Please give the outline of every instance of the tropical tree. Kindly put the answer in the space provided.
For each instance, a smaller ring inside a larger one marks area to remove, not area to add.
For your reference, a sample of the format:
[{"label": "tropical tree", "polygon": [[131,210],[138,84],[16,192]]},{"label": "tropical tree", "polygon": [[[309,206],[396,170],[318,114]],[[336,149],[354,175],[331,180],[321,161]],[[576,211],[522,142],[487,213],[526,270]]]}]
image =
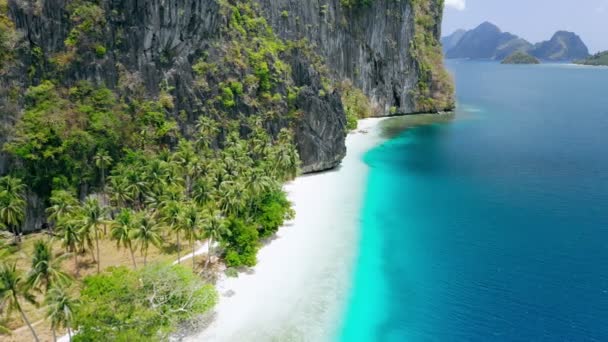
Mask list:
[{"label": "tropical tree", "polygon": [[197,147],[199,151],[207,151],[211,146],[216,139],[219,132],[219,129],[216,121],[211,118],[204,116],[200,116],[197,123],[196,128],[198,132],[198,138],[196,141]]},{"label": "tropical tree", "polygon": [[69,341],[71,341],[72,335],[72,324],[74,316],[74,312],[79,304],[78,300],[71,297],[66,288],[58,286],[50,289],[47,293],[45,299],[45,303],[47,307],[46,317],[50,320],[53,336],[55,341],[57,340],[56,335],[56,330],[59,328],[65,328],[67,329]]},{"label": "tropical tree", "polygon": [[105,209],[101,207],[99,201],[93,196],[86,197],[86,199],[82,207],[81,216],[82,214],[82,222],[81,235],[83,239],[90,241],[90,236],[93,235],[95,240],[95,245],[97,257],[97,273],[100,274],[100,261],[99,238],[100,229],[105,223]]},{"label": "tropical tree", "polygon": [[152,213],[146,212],[140,212],[136,218],[132,238],[138,242],[140,250],[144,257],[144,266],[147,266],[147,258],[149,246],[153,245],[159,248],[162,243],[162,239],[160,235],[161,227]]},{"label": "tropical tree", "polygon": [[72,217],[74,215],[73,213],[68,216],[62,217],[57,221],[56,228],[56,233],[55,237],[60,239],[63,248],[74,257],[74,265],[77,277],[79,275],[78,252],[78,248],[81,244],[80,224],[79,220]]},{"label": "tropical tree", "polygon": [[299,156],[294,144],[292,134],[284,128],[279,134],[278,140],[275,146],[276,150],[274,155],[275,161],[275,169],[278,171],[277,176],[283,180],[289,180],[295,178],[297,175],[300,162]]},{"label": "tropical tree", "polygon": [[190,247],[192,251],[192,269],[195,270],[195,247],[194,242],[198,237],[200,233],[199,231],[202,223],[201,220],[200,210],[195,204],[190,202],[185,205],[181,214],[180,223],[185,234],[185,235],[189,240]]},{"label": "tropical tree", "polygon": [[192,189],[192,199],[200,206],[204,206],[208,203],[213,201],[216,195],[216,190],[215,185],[213,179],[209,176],[203,176],[197,178],[194,182]]},{"label": "tropical tree", "polygon": [[205,214],[203,236],[208,239],[208,248],[207,259],[205,267],[209,265],[211,258],[213,250],[213,246],[214,242],[220,241],[222,237],[231,234],[226,223],[219,210],[208,210]]},{"label": "tropical tree", "polygon": [[19,243],[21,240],[21,226],[25,218],[26,206],[26,186],[21,180],[21,179],[9,176],[0,178],[0,226],[5,227],[15,235],[15,242]]},{"label": "tropical tree", "polygon": [[135,201],[140,210],[144,201],[144,197],[149,185],[144,178],[144,170],[130,166],[125,169],[124,173],[126,189],[133,201]]},{"label": "tropical tree", "polygon": [[133,195],[129,188],[129,186],[126,178],[121,175],[115,175],[110,177],[108,182],[109,186],[108,191],[111,204],[119,208],[121,208],[125,206],[129,203],[133,201]]},{"label": "tropical tree", "polygon": [[182,210],[183,212],[183,206],[179,200],[175,199],[170,199],[165,201],[163,206],[161,209],[161,216],[163,221],[176,236],[177,246],[178,259],[178,263],[181,263],[181,250],[180,237],[183,227],[180,221]]},{"label": "tropical tree", "polygon": [[58,221],[70,214],[74,212],[78,206],[78,202],[74,195],[68,191],[62,190],[54,190],[51,194],[50,200],[51,206],[45,210],[52,225],[56,226]]},{"label": "tropical tree", "polygon": [[59,257],[55,257],[52,252],[52,249],[49,243],[42,240],[35,241],[31,267],[26,282],[30,288],[36,288],[41,291],[44,288],[44,292],[48,292],[51,287],[65,285],[70,282],[70,278],[61,268],[61,264],[67,255]]},{"label": "tropical tree", "polygon": [[134,255],[133,236],[135,229],[135,220],[134,215],[131,210],[125,208],[120,211],[116,218],[112,223],[111,234],[112,239],[116,241],[117,245],[117,249],[123,247],[129,250],[131,257],[134,269],[138,268],[136,262]]},{"label": "tropical tree", "polygon": [[223,182],[220,186],[219,192],[222,196],[219,201],[220,208],[226,216],[234,215],[238,216],[239,213],[245,208],[246,204],[247,193],[244,184],[238,180],[233,181],[229,181]]},{"label": "tropical tree", "polygon": [[20,299],[22,299],[33,304],[35,304],[34,296],[29,293],[27,285],[23,277],[22,272],[18,270],[15,263],[10,265],[5,263],[5,264],[0,265],[0,310],[6,310],[6,314],[10,315],[12,311],[17,311],[30,330],[35,341],[38,342],[39,339],[32,325],[26,315],[22,307]]},{"label": "tropical tree", "polygon": [[104,197],[104,203],[105,201],[106,191],[105,184],[106,186],[105,180],[106,174],[108,167],[112,164],[113,160],[108,154],[106,150],[101,150],[93,157],[95,165],[100,171],[101,180],[102,188],[102,193]]},{"label": "tropical tree", "polygon": [[191,142],[186,140],[182,140],[179,144],[176,152],[172,156],[172,161],[176,163],[179,166],[180,170],[184,177],[185,188],[186,192],[186,196],[189,198],[192,191],[192,180],[197,173],[197,168],[198,158],[195,150]]}]

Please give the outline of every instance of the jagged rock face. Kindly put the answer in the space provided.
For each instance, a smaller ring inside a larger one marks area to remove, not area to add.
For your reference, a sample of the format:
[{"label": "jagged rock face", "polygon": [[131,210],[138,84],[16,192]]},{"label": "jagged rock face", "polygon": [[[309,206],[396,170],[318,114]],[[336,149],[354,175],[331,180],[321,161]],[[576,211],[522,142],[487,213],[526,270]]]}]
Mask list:
[{"label": "jagged rock face", "polygon": [[[412,7],[409,1],[375,0],[371,5],[353,9],[343,7],[340,0],[319,1],[283,0],[258,0],[276,32],[283,38],[294,40],[305,38],[324,56],[329,67],[339,78],[349,78],[370,97],[377,110],[376,115],[388,115],[390,107],[395,107],[399,113],[411,113],[415,111],[415,105],[410,91],[418,81],[415,62],[408,53],[414,30]],[[439,24],[442,17],[434,18]],[[435,35],[439,38],[439,32]]]},{"label": "jagged rock face", "polygon": [[345,139],[346,135],[346,120],[342,106],[340,94],[336,92],[321,97],[317,94],[322,87],[319,76],[313,68],[301,58],[296,55],[293,59],[292,64],[293,79],[297,87],[302,87],[296,100],[296,107],[300,109],[304,117],[298,121],[296,129],[296,138],[299,154],[302,161],[302,171],[306,173],[330,169],[338,165],[344,157],[346,153]]},{"label": "jagged rock face", "polygon": [[[349,78],[370,97],[376,109],[375,115],[386,115],[390,112],[403,114],[417,111],[411,90],[417,86],[419,78],[418,65],[409,52],[415,26],[412,6],[409,1],[375,0],[371,5],[358,8],[344,8],[339,0],[303,2],[299,0],[256,0],[262,12],[279,36],[288,40],[307,39],[323,57],[330,72],[337,80]],[[215,0],[151,0],[147,1],[127,0],[106,0],[98,2],[105,12],[105,27],[102,39],[108,53],[101,57],[93,54],[81,56],[77,66],[65,71],[61,78],[68,84],[84,79],[113,88],[117,86],[122,71],[126,71],[152,95],[158,94],[160,85],[164,82],[173,89],[172,94],[176,99],[175,113],[186,112],[192,124],[196,118],[195,107],[205,98],[193,87],[194,75],[192,65],[213,44],[222,44],[221,28],[228,26],[228,19],[220,13],[220,4]],[[308,88],[298,98],[298,109],[304,112],[296,126],[296,134],[304,171],[317,171],[337,166],[344,155],[344,142],[345,120],[338,94],[319,96],[320,81],[312,82],[316,75],[308,78]],[[18,28],[26,38],[30,48],[40,47],[46,56],[53,56],[65,50],[65,41],[70,32],[69,0],[43,0],[39,1],[9,0],[10,14]],[[39,83],[52,68],[47,61],[26,78],[26,69],[32,58],[29,52],[21,54],[23,86]],[[434,0],[429,0],[435,10],[432,36],[439,38],[442,9]],[[275,132],[288,123],[280,121],[271,124],[269,129]]]},{"label": "jagged rock face", "polygon": [[[193,86],[194,75],[192,67],[198,57],[209,49],[210,44],[221,43],[220,28],[228,24],[227,19],[220,14],[220,5],[214,0],[141,1],[102,1],[107,18],[107,38],[104,43],[110,53],[92,63],[83,63],[69,71],[66,78],[68,82],[86,79],[115,88],[119,80],[121,68],[128,71],[142,83],[150,94],[158,94],[160,82],[166,82],[173,87],[173,94],[176,99],[176,113],[183,111],[188,112],[193,126],[196,117],[192,114],[196,105],[204,100]],[[296,106],[303,114],[296,126],[296,140],[302,161],[302,171],[307,172],[319,171],[337,166],[345,154],[345,140],[346,122],[339,95],[318,96],[321,85],[320,75],[310,74],[301,85],[306,96],[300,95]],[[52,55],[62,51],[70,26],[66,19],[68,2],[61,0],[48,0],[40,2],[40,7],[33,8],[11,0],[11,9],[17,28],[24,31],[32,45],[41,47],[45,54]],[[285,120],[268,123],[269,131],[276,132],[290,124]],[[253,112],[252,108],[240,108],[244,113]],[[303,57],[298,63],[304,65],[308,63]]]}]

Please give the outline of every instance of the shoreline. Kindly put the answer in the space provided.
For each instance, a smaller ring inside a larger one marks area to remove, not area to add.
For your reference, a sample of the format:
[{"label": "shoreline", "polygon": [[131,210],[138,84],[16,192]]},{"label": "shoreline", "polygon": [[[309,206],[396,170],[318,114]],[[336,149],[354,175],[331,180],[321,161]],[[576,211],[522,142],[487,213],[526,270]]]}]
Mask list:
[{"label": "shoreline", "polygon": [[228,278],[223,273],[217,285],[220,301],[214,310],[214,317],[205,329],[184,338],[184,341],[214,340],[218,341],[301,340],[327,340],[336,334],[349,293],[359,244],[359,223],[369,167],[362,160],[364,154],[384,140],[380,135],[380,123],[387,118],[367,118],[359,121],[359,127],[349,134],[346,140],[348,152],[342,163],[337,169],[301,176],[284,186],[297,217],[282,227],[273,239],[263,246],[258,253],[258,264],[248,272],[241,272],[237,278]]}]

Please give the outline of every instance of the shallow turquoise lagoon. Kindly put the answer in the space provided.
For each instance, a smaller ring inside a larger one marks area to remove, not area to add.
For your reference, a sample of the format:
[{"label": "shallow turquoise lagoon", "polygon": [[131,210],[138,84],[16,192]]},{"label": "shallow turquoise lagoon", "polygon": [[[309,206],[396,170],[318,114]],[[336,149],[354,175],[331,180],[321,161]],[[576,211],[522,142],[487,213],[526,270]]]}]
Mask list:
[{"label": "shallow turquoise lagoon", "polygon": [[365,199],[358,259],[349,302],[345,310],[343,325],[336,339],[342,341],[608,341],[608,69],[564,65],[510,66],[493,63],[450,61],[448,65],[457,82],[459,109],[454,121],[409,129],[369,152],[365,158],[371,169]]}]

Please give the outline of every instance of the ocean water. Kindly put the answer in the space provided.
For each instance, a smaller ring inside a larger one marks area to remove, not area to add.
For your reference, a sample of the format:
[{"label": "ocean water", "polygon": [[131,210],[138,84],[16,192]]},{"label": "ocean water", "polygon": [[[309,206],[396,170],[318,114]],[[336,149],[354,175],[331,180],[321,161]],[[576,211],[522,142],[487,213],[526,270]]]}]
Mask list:
[{"label": "ocean water", "polygon": [[565,65],[509,66],[486,62],[448,61],[448,67],[455,76],[459,107],[456,117],[450,122],[420,126],[406,130],[364,155],[370,170],[362,218],[359,251],[351,292],[337,341],[608,341],[608,69]]}]

